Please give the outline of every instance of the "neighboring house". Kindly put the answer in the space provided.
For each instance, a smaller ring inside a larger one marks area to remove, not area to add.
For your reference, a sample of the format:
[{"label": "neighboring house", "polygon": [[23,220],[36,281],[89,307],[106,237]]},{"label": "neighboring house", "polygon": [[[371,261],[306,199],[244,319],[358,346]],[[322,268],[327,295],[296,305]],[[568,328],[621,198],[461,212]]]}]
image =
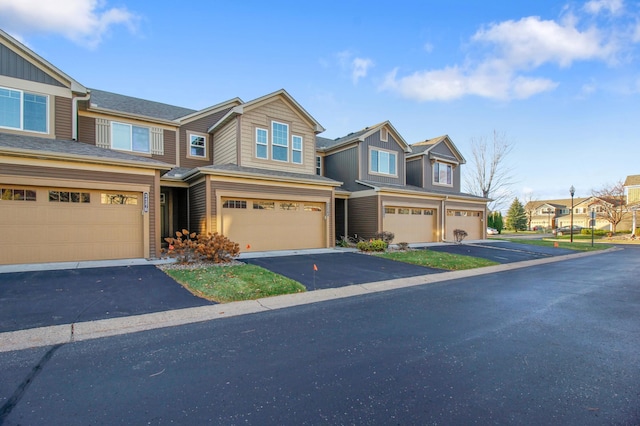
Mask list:
[{"label": "neighboring house", "polygon": [[415,243],[441,241],[453,241],[453,230],[458,228],[466,230],[469,239],[484,239],[486,230],[486,199],[460,192],[460,165],[466,162],[448,137],[437,138],[411,145],[407,144],[390,122],[386,121],[337,139],[317,138],[319,171],[328,177],[343,182],[336,199],[336,238],[349,235],[367,239],[379,232],[387,231],[395,234],[395,242]]},{"label": "neighboring house", "polygon": [[624,183],[624,186],[626,190],[627,194],[627,206],[632,215],[632,220],[631,229],[633,235],[638,236],[637,228],[638,228],[637,216],[637,212],[640,208],[640,175],[628,175]]},{"label": "neighboring house", "polygon": [[[525,206],[525,210],[530,221],[529,227],[532,229],[542,228],[549,229],[571,225],[571,212],[572,200],[568,199],[530,201]],[[596,216],[595,229],[604,230],[611,230],[611,223],[598,213],[603,213],[603,208],[600,204],[605,202],[595,197],[575,197],[573,200],[573,224],[585,228],[590,228],[591,211],[596,211]],[[617,230],[629,229],[629,223],[623,221]]]}]

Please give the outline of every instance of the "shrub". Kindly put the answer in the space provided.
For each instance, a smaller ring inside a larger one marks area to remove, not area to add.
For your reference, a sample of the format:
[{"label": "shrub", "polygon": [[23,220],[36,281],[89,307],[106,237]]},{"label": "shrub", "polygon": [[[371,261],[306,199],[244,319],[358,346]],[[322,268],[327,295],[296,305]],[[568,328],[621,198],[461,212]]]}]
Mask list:
[{"label": "shrub", "polygon": [[403,251],[408,250],[409,246],[409,243],[405,242],[399,242],[398,244],[397,242],[398,248],[398,249]]},{"label": "shrub", "polygon": [[394,238],[395,238],[395,234],[391,232],[385,231],[381,232],[379,232],[374,235],[374,239],[376,240],[380,240],[384,241],[387,245],[391,244]]},{"label": "shrub", "polygon": [[197,261],[204,260],[211,261],[215,263],[227,263],[231,261],[239,255],[239,245],[231,241],[226,237],[220,234],[216,233],[201,234],[191,233],[185,229],[181,231],[176,231],[176,238],[168,237],[164,239],[168,244],[168,249],[162,249],[162,253],[166,253],[170,257],[175,257],[179,263],[191,263]]},{"label": "shrub", "polygon": [[359,250],[367,252],[376,251],[376,252],[385,251],[389,244],[380,239],[375,239],[368,241],[361,241],[357,243],[357,247]]},{"label": "shrub", "polygon": [[461,243],[464,238],[468,235],[467,232],[461,229],[454,229],[453,234],[454,234],[454,238],[456,243]]}]

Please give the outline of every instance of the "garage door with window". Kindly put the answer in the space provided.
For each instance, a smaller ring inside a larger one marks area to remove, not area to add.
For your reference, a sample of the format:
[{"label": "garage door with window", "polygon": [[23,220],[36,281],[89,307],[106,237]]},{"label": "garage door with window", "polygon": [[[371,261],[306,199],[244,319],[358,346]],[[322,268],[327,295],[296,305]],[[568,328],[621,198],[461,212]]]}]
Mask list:
[{"label": "garage door with window", "polygon": [[326,246],[326,236],[325,203],[283,200],[266,200],[235,198],[223,198],[221,211],[222,227],[222,234],[240,245],[241,251],[249,250],[254,251],[297,249],[322,248]]},{"label": "garage door with window", "polygon": [[454,236],[453,231],[456,229],[461,229],[467,232],[467,236],[466,239],[470,240],[483,239],[483,233],[482,227],[483,223],[483,213],[480,211],[457,209],[448,209],[446,219],[447,239],[450,241],[454,241]]},{"label": "garage door with window", "polygon": [[0,264],[8,264],[137,258],[144,257],[142,201],[142,194],[117,191],[101,191],[82,189],[5,186],[0,187],[0,235],[12,235],[9,250],[0,250]]},{"label": "garage door with window", "polygon": [[384,210],[383,227],[384,231],[395,233],[394,243],[403,242],[412,243],[431,242],[435,240],[434,233],[435,229],[436,209],[430,209],[411,207],[389,206],[385,206]]}]

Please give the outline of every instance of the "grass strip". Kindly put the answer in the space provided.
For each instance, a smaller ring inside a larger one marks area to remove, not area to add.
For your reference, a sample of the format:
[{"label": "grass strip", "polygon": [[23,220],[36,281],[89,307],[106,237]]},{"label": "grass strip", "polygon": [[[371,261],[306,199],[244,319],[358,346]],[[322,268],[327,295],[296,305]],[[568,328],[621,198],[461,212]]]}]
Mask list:
[{"label": "grass strip", "polygon": [[486,259],[435,251],[427,250],[415,250],[390,252],[375,254],[378,256],[397,261],[428,267],[449,270],[463,270],[483,267],[495,265],[499,263]]},{"label": "grass strip", "polygon": [[258,266],[247,264],[228,266],[214,266],[197,269],[168,269],[164,271],[196,296],[220,303],[255,299],[285,294],[305,292],[305,287],[298,282],[274,273]]}]

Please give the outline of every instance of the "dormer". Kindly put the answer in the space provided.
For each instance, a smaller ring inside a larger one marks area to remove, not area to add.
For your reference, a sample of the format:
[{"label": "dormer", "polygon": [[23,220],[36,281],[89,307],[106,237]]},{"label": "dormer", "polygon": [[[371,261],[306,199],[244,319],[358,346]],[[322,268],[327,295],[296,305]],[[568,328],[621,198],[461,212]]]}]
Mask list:
[{"label": "dormer", "polygon": [[412,153],[407,156],[407,184],[437,191],[452,192],[460,192],[461,182],[461,165],[467,162],[447,135],[444,135],[439,137],[418,142],[411,145]]}]

